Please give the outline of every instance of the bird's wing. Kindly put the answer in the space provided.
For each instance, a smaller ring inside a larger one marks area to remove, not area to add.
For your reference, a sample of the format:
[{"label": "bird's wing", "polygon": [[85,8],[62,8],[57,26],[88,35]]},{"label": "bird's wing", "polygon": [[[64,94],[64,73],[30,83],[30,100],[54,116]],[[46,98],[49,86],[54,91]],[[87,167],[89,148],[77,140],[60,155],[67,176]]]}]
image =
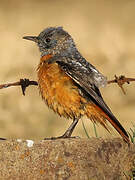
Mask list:
[{"label": "bird's wing", "polygon": [[90,70],[86,68],[82,65],[77,65],[74,63],[68,63],[61,61],[56,61],[59,65],[61,69],[77,83],[82,89],[86,91],[86,92],[92,99],[103,111],[107,113],[108,111],[108,114],[112,114],[109,108],[105,103],[103,99],[97,86],[96,85],[94,78],[91,76],[93,76],[91,70]]},{"label": "bird's wing", "polygon": [[[87,62],[82,64],[78,62],[79,61],[73,62],[73,61],[68,59],[68,61],[67,62],[67,57],[65,62],[65,60],[56,60],[56,62],[65,73],[69,76],[84,90],[97,106],[101,108],[103,112],[105,112],[108,116],[109,117],[108,119],[109,121],[116,129],[122,136],[126,142],[130,142],[129,141],[128,135],[125,130],[119,122],[112,113],[111,111],[104,101],[99,90],[97,86],[98,82],[95,82],[95,78],[94,75],[93,71],[95,71],[96,74],[96,71],[99,75],[100,76],[99,72],[97,71],[94,66]],[[92,72],[92,70],[91,68],[94,68]]]}]

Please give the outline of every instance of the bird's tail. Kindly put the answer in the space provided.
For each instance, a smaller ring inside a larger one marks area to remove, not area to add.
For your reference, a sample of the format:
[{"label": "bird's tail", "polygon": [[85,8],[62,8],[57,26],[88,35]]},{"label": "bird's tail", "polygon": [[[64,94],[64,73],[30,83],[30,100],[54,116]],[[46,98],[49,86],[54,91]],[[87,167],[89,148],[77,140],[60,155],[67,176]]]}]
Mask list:
[{"label": "bird's tail", "polygon": [[103,127],[109,131],[109,128],[107,126],[107,122],[108,120],[111,124],[118,132],[122,137],[126,143],[127,142],[129,145],[130,143],[129,137],[126,131],[122,126],[120,123],[115,117],[112,113],[108,113],[108,114],[103,111],[100,107],[92,103],[93,104],[89,103],[86,107],[86,113],[87,117],[91,119],[92,121],[96,123],[99,122]]}]

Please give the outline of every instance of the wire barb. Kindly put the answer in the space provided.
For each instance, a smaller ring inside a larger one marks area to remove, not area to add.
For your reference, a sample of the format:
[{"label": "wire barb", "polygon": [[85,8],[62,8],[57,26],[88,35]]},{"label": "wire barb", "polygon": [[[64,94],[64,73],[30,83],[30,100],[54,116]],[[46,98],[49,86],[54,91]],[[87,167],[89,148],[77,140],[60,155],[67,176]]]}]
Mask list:
[{"label": "wire barb", "polygon": [[127,78],[123,75],[120,75],[119,77],[115,75],[114,77],[116,78],[113,80],[108,81],[108,84],[113,83],[117,83],[118,85],[121,89],[124,94],[126,94],[125,90],[124,90],[123,86],[125,83],[130,84],[131,81],[135,81],[135,78]]},{"label": "wire barb", "polygon": [[29,79],[23,78],[25,79],[19,79],[21,80],[13,83],[2,84],[0,85],[0,89],[6,88],[14,86],[21,86],[22,92],[24,96],[25,94],[26,88],[31,85],[33,85],[37,86],[38,85],[37,81],[30,81]]}]

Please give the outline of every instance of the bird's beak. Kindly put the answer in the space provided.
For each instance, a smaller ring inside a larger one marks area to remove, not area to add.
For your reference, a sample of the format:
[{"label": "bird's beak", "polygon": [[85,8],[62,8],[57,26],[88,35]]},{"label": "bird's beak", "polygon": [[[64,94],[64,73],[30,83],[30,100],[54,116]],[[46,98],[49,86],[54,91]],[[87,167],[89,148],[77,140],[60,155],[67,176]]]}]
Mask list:
[{"label": "bird's beak", "polygon": [[38,37],[36,36],[24,36],[23,39],[24,39],[36,42],[37,44],[38,40]]}]

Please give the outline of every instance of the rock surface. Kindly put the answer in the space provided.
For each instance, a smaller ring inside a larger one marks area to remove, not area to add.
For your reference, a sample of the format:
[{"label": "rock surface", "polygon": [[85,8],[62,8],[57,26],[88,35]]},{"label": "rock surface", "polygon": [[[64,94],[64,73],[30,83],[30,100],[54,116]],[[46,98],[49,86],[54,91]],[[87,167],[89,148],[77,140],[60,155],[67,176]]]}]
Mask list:
[{"label": "rock surface", "polygon": [[130,147],[124,142],[120,138],[114,139],[110,139],[93,138],[89,139],[68,139],[40,141],[36,141],[36,142],[28,140],[25,141],[21,140],[8,140],[0,142],[0,179],[31,179],[58,180],[88,180],[105,179],[109,180],[114,179],[132,179],[135,169],[135,145],[130,145]]}]

